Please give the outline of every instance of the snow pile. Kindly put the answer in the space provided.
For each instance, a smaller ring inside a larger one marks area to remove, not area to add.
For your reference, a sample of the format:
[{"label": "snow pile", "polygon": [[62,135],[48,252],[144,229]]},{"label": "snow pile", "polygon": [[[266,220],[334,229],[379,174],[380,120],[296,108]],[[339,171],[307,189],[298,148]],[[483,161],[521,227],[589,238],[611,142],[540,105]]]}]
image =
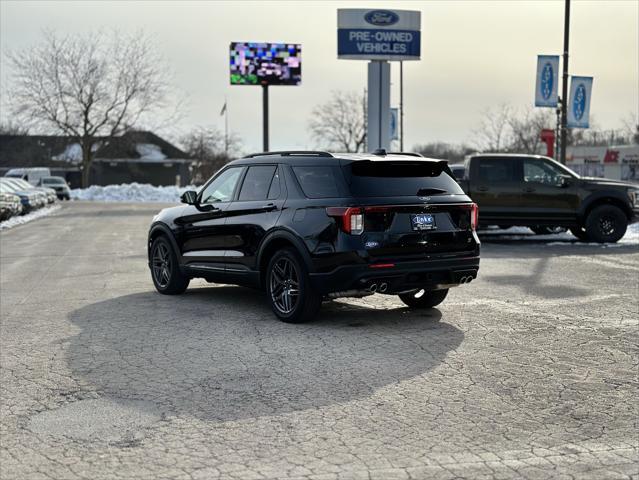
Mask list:
[{"label": "snow pile", "polygon": [[540,235],[534,234],[531,230],[526,227],[513,227],[506,229],[495,229],[483,230],[479,232],[480,236],[488,239],[492,237],[507,237],[507,240],[532,240],[541,242],[548,241],[545,245],[550,246],[568,245],[612,247],[632,245],[639,246],[639,223],[629,225],[623,238],[616,243],[609,243],[603,244],[592,242],[581,242],[568,231],[563,233],[544,235]]},{"label": "snow pile", "polygon": [[170,203],[179,203],[181,194],[185,191],[195,187],[155,186],[148,184],[131,183],[118,185],[98,186],[95,185],[85,189],[71,189],[71,198],[77,200],[99,201],[110,202],[147,202]]},{"label": "snow pile", "polygon": [[12,217],[7,220],[0,223],[0,230],[4,230],[12,228],[18,225],[21,225],[37,219],[43,217],[47,216],[61,208],[61,205],[53,205],[53,206],[41,208],[41,209],[31,212],[25,215],[16,216]]}]

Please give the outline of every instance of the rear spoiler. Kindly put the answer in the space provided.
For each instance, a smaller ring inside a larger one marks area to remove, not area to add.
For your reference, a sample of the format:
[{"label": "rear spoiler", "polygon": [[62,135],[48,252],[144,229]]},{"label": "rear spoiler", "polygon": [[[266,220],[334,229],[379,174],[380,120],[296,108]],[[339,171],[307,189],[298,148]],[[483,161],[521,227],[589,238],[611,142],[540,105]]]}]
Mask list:
[{"label": "rear spoiler", "polygon": [[355,161],[350,163],[352,174],[359,176],[382,177],[417,177],[438,176],[444,171],[450,175],[453,175],[448,166],[447,160],[388,160],[363,160]]}]

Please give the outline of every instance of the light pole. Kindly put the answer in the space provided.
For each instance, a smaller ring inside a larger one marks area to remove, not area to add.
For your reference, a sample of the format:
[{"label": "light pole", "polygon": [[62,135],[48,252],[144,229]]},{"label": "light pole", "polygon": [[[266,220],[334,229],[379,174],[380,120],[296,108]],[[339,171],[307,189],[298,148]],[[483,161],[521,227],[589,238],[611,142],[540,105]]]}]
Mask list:
[{"label": "light pole", "polygon": [[563,73],[561,113],[561,128],[560,151],[560,161],[562,164],[566,164],[566,150],[567,128],[568,89],[568,68],[569,46],[570,5],[570,0],[565,0],[564,33],[563,66]]}]

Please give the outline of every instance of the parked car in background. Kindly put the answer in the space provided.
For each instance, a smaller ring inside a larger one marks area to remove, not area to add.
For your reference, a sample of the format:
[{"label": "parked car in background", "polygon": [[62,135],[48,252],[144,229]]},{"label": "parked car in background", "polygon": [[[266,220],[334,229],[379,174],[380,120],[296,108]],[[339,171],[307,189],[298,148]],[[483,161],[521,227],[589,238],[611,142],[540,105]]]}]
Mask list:
[{"label": "parked car in background", "polygon": [[22,207],[20,197],[12,193],[6,192],[8,193],[0,193],[0,221],[4,221],[13,216],[18,215],[22,212]]},{"label": "parked car in background", "polygon": [[37,187],[24,180],[16,178],[8,178],[7,181],[15,183],[18,187],[25,190],[32,189],[40,192],[44,194],[46,199],[46,204],[54,203],[57,199],[57,195],[55,190],[51,188],[43,187]]},{"label": "parked car in background", "polygon": [[41,167],[36,167],[32,168],[15,168],[8,170],[4,177],[12,178],[16,178],[24,180],[35,186],[39,182],[41,178],[46,177],[50,177],[51,173],[49,168]]},{"label": "parked car in background", "polygon": [[66,181],[63,177],[53,176],[49,177],[42,177],[38,182],[37,186],[41,187],[45,187],[53,189],[56,193],[58,199],[63,200],[70,200],[70,189]]},{"label": "parked car in background", "polygon": [[332,154],[325,152],[274,152],[254,155],[229,163],[198,191],[186,191],[181,198],[188,205],[165,209],[153,218],[148,237],[148,263],[155,287],[161,294],[180,294],[186,290],[191,278],[203,278],[212,282],[245,285],[264,290],[274,314],[284,322],[308,321],[317,313],[322,300],[343,297],[362,297],[376,293],[396,295],[410,308],[431,308],[444,301],[450,288],[469,283],[478,275],[480,242],[475,231],[478,214],[477,208],[453,179],[446,161],[422,158],[419,154],[387,154],[382,150],[372,154]]},{"label": "parked car in background", "polygon": [[46,199],[43,193],[33,190],[23,191],[16,185],[10,182],[5,178],[0,178],[0,193],[11,193],[17,195],[20,199],[22,207],[22,214],[24,214],[41,207],[46,204]]},{"label": "parked car in background", "polygon": [[552,233],[556,227],[566,227],[580,240],[603,243],[616,242],[624,236],[629,223],[639,221],[639,186],[628,182],[598,178],[581,177],[571,170],[550,158],[536,155],[512,154],[476,154],[466,158],[463,178],[458,181],[466,193],[478,204],[482,214],[481,225],[518,226],[528,226],[538,233]]}]

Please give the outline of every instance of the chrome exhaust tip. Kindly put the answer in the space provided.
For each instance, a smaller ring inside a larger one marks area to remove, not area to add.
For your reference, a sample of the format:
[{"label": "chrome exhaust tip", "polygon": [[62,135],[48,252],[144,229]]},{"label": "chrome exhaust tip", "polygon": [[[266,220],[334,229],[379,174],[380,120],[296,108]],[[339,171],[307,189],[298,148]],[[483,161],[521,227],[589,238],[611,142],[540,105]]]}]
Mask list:
[{"label": "chrome exhaust tip", "polygon": [[374,283],[370,285],[368,289],[369,291],[374,293],[376,292],[378,287],[376,283]]},{"label": "chrome exhaust tip", "polygon": [[384,282],[380,284],[379,288],[379,292],[382,293],[386,292],[388,288],[388,284],[385,282]]}]

